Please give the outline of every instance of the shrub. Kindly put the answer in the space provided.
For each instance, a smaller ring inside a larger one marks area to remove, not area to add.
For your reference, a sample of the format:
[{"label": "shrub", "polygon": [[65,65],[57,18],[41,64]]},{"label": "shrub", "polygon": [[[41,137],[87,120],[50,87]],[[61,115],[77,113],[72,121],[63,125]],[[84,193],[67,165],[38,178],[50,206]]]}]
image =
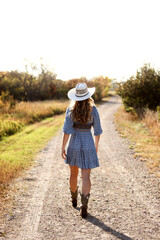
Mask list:
[{"label": "shrub", "polygon": [[135,77],[133,76],[125,82],[124,83],[120,83],[116,91],[118,95],[122,97],[122,100],[126,111],[135,112],[137,113],[139,117],[143,117],[144,115],[145,109],[148,108],[151,110],[156,110],[157,106],[160,105],[160,72],[155,70],[155,69],[150,67],[150,65],[145,64],[137,73]]},{"label": "shrub", "polygon": [[0,139],[5,136],[9,136],[15,134],[15,133],[20,131],[23,128],[24,124],[18,121],[4,120],[0,120]]}]

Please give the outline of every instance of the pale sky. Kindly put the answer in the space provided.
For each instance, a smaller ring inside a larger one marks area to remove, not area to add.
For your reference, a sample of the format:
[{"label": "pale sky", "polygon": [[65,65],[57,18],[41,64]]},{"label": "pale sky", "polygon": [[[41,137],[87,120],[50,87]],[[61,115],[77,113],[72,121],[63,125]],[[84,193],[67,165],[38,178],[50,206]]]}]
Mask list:
[{"label": "pale sky", "polygon": [[144,63],[151,63],[157,70],[160,66],[160,0],[0,0],[0,71],[13,70],[24,70],[25,59],[35,63],[40,62],[40,58],[43,58],[45,63],[51,67],[60,79],[65,80],[78,77],[85,76],[89,79],[93,77],[101,75],[115,78],[119,81],[127,78],[136,73],[136,70],[143,66]]}]

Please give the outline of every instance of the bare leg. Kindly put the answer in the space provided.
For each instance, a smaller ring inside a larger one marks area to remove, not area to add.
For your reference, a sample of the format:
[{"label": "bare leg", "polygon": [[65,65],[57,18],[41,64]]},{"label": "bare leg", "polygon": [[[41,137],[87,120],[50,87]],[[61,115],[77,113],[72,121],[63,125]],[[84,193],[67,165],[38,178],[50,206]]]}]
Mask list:
[{"label": "bare leg", "polygon": [[82,195],[83,193],[86,197],[88,193],[90,193],[91,188],[91,184],[90,177],[91,169],[83,169],[81,170],[82,178]]},{"label": "bare leg", "polygon": [[77,180],[79,169],[77,166],[70,166],[70,188],[72,192],[75,192],[77,189]]}]

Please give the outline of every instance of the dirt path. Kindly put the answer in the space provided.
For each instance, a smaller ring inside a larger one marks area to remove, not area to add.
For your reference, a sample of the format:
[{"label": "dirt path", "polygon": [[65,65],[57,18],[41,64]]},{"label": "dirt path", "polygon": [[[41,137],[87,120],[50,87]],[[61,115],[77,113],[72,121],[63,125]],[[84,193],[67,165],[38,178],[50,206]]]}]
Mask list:
[{"label": "dirt path", "polygon": [[[159,179],[149,173],[145,163],[133,157],[133,150],[129,148],[129,142],[118,135],[113,122],[113,114],[120,105],[120,99],[117,97],[111,97],[110,101],[100,106],[99,109],[103,129],[103,133],[100,140],[99,153],[100,167],[93,170],[91,177],[92,185],[91,196],[89,202],[89,215],[86,219],[82,219],[79,215],[79,208],[73,209],[70,203],[70,195],[68,182],[69,176],[69,170],[67,165],[65,165],[60,155],[60,151],[62,136],[61,130],[57,136],[50,141],[44,150],[42,150],[37,158],[37,165],[24,176],[18,184],[23,187],[15,202],[16,206],[12,215],[8,217],[7,221],[8,229],[5,238],[0,239],[15,240],[33,240],[37,239],[42,240],[57,240],[61,239],[70,240],[79,239],[98,240],[102,239],[107,240],[117,239],[130,240],[134,239],[139,240],[158,240],[159,233],[159,212],[158,205],[159,201],[158,190]],[[79,185],[81,185],[81,179],[79,175]],[[80,206],[80,200],[77,205]]]}]

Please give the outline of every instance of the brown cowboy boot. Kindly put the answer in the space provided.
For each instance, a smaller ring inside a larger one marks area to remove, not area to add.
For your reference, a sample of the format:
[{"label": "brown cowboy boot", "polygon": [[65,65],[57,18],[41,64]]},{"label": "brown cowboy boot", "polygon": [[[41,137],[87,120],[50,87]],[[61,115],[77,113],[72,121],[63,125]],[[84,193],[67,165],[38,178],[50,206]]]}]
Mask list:
[{"label": "brown cowboy boot", "polygon": [[86,196],[83,194],[81,194],[81,199],[82,207],[81,205],[80,215],[83,217],[81,218],[85,218],[87,215],[88,201],[90,196],[89,192]]},{"label": "brown cowboy boot", "polygon": [[77,202],[78,190],[78,186],[77,189],[75,192],[71,192],[73,191],[70,189],[72,202],[72,205],[75,209],[77,206]]}]

